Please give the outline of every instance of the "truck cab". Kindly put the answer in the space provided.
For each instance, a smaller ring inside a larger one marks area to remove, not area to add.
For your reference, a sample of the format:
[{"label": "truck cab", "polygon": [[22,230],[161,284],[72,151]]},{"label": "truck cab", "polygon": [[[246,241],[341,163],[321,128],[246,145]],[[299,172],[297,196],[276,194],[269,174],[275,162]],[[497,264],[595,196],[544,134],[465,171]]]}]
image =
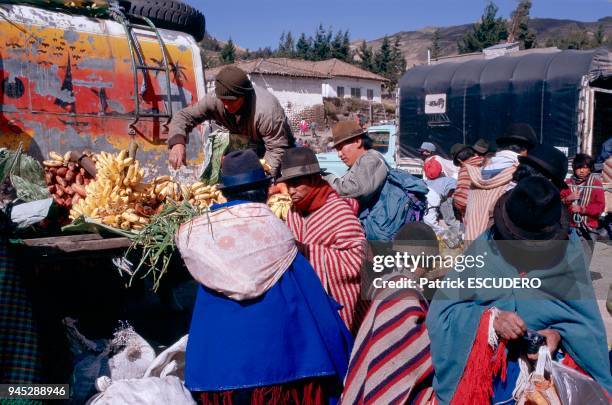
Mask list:
[{"label": "truck cab", "polygon": [[[392,167],[396,167],[395,156],[397,132],[397,126],[390,124],[372,126],[367,129],[368,135],[373,140],[373,148],[379,152],[384,156],[386,162]],[[322,170],[323,169],[338,176],[343,176],[349,168],[340,159],[335,151],[332,152],[320,153],[316,155]]]}]

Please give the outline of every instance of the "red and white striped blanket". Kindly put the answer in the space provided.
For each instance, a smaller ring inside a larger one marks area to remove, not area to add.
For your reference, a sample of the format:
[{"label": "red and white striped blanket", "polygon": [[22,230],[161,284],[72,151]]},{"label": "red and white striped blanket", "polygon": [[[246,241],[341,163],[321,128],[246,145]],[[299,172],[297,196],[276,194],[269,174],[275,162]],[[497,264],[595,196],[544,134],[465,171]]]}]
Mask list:
[{"label": "red and white striped blanket", "polygon": [[367,303],[360,299],[361,277],[360,271],[365,256],[366,242],[364,232],[356,215],[357,205],[356,201],[348,198],[341,198],[334,191],[328,198],[327,202],[319,209],[305,218],[293,209],[288,215],[287,224],[295,236],[296,241],[300,242],[307,250],[305,254],[322,282],[324,289],[337,301],[343,306],[340,314],[351,333],[355,334],[367,308]]},{"label": "red and white striped blanket", "polygon": [[464,239],[468,245],[490,226],[492,221],[494,207],[497,201],[511,186],[512,178],[518,163],[503,170],[493,178],[484,180],[481,175],[481,168],[468,165],[465,165],[471,180],[471,186],[468,196],[468,201],[464,218],[465,228],[465,235]]},{"label": "red and white striped blanket", "polygon": [[373,300],[356,338],[350,360],[341,401],[341,405],[364,404],[428,404],[435,397],[431,386],[433,377],[433,366],[430,353],[430,340],[425,324],[428,305],[425,299],[418,291],[410,289],[383,289]]}]

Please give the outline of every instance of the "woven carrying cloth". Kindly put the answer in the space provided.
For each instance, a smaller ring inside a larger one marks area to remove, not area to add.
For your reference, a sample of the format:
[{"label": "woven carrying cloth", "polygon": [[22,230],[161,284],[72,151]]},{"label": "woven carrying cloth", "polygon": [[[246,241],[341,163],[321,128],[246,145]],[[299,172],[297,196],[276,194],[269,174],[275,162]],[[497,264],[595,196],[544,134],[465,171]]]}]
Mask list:
[{"label": "woven carrying cloth", "polygon": [[5,240],[0,239],[0,383],[42,383],[41,363],[36,325],[33,317],[31,301],[29,300],[23,280],[12,257]]}]

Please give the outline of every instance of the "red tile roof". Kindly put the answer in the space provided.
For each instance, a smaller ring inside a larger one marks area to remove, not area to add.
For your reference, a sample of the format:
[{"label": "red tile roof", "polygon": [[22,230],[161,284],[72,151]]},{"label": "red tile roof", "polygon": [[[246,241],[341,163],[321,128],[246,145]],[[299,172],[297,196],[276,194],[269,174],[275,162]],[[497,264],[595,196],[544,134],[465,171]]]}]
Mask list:
[{"label": "red tile roof", "polygon": [[[272,58],[266,59],[260,58],[255,60],[236,62],[234,65],[242,69],[249,74],[256,73],[274,75],[300,77],[320,78],[345,77],[380,81],[385,83],[388,79],[337,59],[332,59],[316,62],[299,59],[279,58]],[[207,79],[212,80],[223,67],[216,67],[218,68],[209,69],[205,72]]]}]

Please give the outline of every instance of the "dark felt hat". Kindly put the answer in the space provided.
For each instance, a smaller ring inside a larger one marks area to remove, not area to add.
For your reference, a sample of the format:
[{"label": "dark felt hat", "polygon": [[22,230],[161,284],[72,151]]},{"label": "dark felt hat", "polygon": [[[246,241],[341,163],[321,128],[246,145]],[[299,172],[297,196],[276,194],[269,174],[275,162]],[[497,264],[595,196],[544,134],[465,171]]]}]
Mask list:
[{"label": "dark felt hat", "polygon": [[540,144],[528,152],[528,156],[519,156],[519,162],[527,164],[535,168],[554,183],[559,188],[567,188],[567,184],[564,181],[568,171],[568,160],[564,153],[554,147],[547,144]]},{"label": "dark felt hat", "polygon": [[310,148],[304,147],[295,147],[286,150],[281,161],[280,171],[281,175],[277,182],[283,182],[290,179],[309,175],[321,173],[321,168],[314,152]]},{"label": "dark felt hat", "polygon": [[257,155],[252,149],[231,152],[224,157],[222,162],[221,169],[220,182],[218,186],[219,189],[243,189],[245,190],[258,188],[263,186],[271,181],[271,177],[266,175]]},{"label": "dark felt hat", "polygon": [[347,140],[364,135],[367,132],[362,128],[361,128],[357,122],[352,120],[345,121],[341,121],[332,127],[332,135],[333,139],[334,147]]},{"label": "dark felt hat", "polygon": [[453,145],[452,146],[450,150],[450,154],[453,161],[456,166],[459,166],[459,163],[456,158],[458,154],[462,151],[466,149],[471,148],[473,149],[470,145],[457,143]]},{"label": "dark felt hat", "polygon": [[561,202],[559,190],[544,177],[532,176],[523,179],[510,191],[506,193],[497,201],[494,211],[494,221],[495,227],[504,240],[530,240],[534,241],[549,240],[566,240],[568,233],[568,224],[563,215],[567,216],[567,211]]},{"label": "dark felt hat", "polygon": [[539,142],[536,133],[530,125],[523,123],[516,123],[510,125],[506,130],[503,135],[497,137],[496,142],[499,146],[509,143],[517,142],[525,145],[528,150],[529,150],[536,146]]},{"label": "dark felt hat", "polygon": [[245,96],[253,91],[253,86],[246,73],[240,68],[233,66],[229,66],[222,69],[217,75],[215,79],[215,94],[219,99],[234,100],[241,96]]},{"label": "dark felt hat", "polygon": [[485,154],[490,151],[490,143],[486,140],[482,138],[480,138],[472,145],[472,149],[474,149],[477,153],[481,154]]}]

